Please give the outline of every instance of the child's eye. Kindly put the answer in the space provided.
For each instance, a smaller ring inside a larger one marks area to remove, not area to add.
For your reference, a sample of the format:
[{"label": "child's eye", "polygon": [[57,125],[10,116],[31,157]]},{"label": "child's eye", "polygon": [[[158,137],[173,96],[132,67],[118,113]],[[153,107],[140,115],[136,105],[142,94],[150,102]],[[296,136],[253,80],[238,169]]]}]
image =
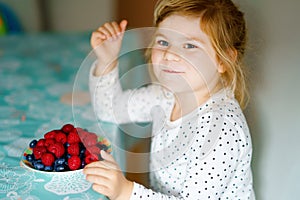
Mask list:
[{"label": "child's eye", "polygon": [[161,46],[168,46],[169,44],[167,41],[163,40],[158,40],[158,42],[157,43]]},{"label": "child's eye", "polygon": [[189,43],[186,44],[185,43],[183,47],[187,49],[199,48],[197,46]]}]

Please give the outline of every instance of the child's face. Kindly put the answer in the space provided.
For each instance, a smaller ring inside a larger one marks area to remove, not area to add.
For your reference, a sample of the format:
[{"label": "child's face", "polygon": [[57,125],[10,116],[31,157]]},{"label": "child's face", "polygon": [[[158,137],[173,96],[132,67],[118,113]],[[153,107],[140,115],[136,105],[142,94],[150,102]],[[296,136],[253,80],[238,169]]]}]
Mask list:
[{"label": "child's face", "polygon": [[154,40],[154,45],[152,50],[151,59],[153,66],[153,70],[156,77],[162,85],[174,92],[188,92],[192,91],[194,92],[213,89],[219,81],[220,77],[219,78],[218,68],[219,64],[217,63],[214,49],[208,37],[200,28],[200,17],[187,17],[180,15],[171,15],[162,21],[159,25]]}]

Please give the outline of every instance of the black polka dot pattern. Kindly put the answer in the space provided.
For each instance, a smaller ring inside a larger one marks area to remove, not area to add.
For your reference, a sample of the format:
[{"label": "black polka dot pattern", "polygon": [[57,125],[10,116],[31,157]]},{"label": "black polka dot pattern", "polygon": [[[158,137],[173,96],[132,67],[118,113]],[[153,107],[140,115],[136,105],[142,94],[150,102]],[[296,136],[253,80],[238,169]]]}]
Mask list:
[{"label": "black polka dot pattern", "polygon": [[[169,95],[165,95],[158,86],[149,87],[136,90],[123,92],[114,88],[119,84],[116,80],[117,72],[113,76],[111,72],[110,77],[110,81],[106,80],[109,86],[103,86],[101,83],[101,89],[95,82],[100,78],[90,77],[90,83],[91,91],[95,91],[96,96],[103,101],[93,103],[97,112],[103,112],[114,113],[116,107],[126,113],[121,116],[115,116],[115,120],[119,122],[146,121],[153,120],[153,134],[151,147],[150,166],[150,182],[151,188],[146,188],[140,184],[134,183],[134,188],[131,197],[131,199],[204,199],[231,199],[238,200],[255,199],[252,184],[251,160],[252,154],[252,150],[251,139],[246,121],[242,112],[237,102],[228,94],[228,90],[223,90],[212,97],[212,99],[189,114],[178,120],[173,122],[168,121],[173,103],[173,99]],[[106,105],[102,102],[111,101],[116,98],[114,91],[119,91],[118,98],[126,102],[122,104],[123,108],[113,103]]]}]

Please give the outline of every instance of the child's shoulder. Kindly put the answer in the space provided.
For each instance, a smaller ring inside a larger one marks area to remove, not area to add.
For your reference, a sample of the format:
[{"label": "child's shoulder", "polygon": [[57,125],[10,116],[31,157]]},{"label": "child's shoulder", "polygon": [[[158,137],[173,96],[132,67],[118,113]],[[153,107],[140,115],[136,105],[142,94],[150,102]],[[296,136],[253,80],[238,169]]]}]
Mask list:
[{"label": "child's shoulder", "polygon": [[212,96],[208,101],[199,108],[199,119],[200,121],[204,119],[210,119],[214,121],[219,120],[223,121],[232,122],[233,124],[240,123],[245,123],[245,118],[242,110],[238,102],[234,97],[233,93],[229,90],[227,89],[223,89],[225,90],[220,91]]}]

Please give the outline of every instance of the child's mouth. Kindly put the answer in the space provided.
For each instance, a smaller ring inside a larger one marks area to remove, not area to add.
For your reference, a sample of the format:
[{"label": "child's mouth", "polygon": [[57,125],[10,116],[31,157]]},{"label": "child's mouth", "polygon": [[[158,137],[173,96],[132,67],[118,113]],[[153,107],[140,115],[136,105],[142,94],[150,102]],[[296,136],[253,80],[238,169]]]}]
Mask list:
[{"label": "child's mouth", "polygon": [[161,71],[168,73],[176,74],[183,73],[183,72],[171,70],[172,69],[164,69]]}]

